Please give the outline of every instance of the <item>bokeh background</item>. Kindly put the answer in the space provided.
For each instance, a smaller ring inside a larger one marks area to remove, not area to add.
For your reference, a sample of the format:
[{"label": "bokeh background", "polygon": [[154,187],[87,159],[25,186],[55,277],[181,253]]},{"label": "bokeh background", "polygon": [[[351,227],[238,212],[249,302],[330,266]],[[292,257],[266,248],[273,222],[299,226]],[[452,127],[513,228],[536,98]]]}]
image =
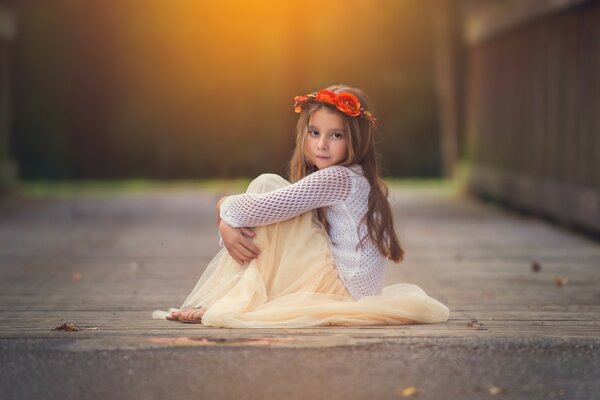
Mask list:
[{"label": "bokeh background", "polygon": [[373,100],[380,127],[378,142],[385,177],[392,178],[434,178],[435,182],[458,184],[469,193],[596,233],[600,232],[600,25],[600,0],[329,0],[323,1],[165,0],[0,0],[0,193],[29,184],[120,183],[239,178],[251,178],[264,171],[284,174],[293,146],[296,115],[292,109],[293,97],[341,82],[364,89]]},{"label": "bokeh background", "polygon": [[14,47],[14,72],[11,79],[14,93],[14,115],[11,145],[21,179],[109,179],[142,178],[175,179],[252,176],[265,171],[284,173],[293,145],[296,114],[292,110],[293,97],[341,82],[362,88],[372,97],[380,123],[379,147],[386,176],[436,177],[441,175],[439,129],[434,77],[433,8],[436,2],[407,0],[250,1],[236,0],[212,1],[30,0],[14,3],[19,18],[18,37]]}]

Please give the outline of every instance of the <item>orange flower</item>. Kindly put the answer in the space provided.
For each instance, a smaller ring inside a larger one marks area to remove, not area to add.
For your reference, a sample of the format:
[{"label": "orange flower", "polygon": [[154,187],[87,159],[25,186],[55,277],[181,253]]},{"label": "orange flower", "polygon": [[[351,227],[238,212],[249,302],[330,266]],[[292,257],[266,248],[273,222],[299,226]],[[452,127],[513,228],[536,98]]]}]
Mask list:
[{"label": "orange flower", "polygon": [[301,104],[307,101],[308,100],[308,96],[296,96],[294,99],[294,109],[295,113],[300,113],[302,110]]},{"label": "orange flower", "polygon": [[337,94],[332,91],[324,89],[318,91],[316,97],[316,99],[322,102],[327,103],[332,105],[336,105],[336,100],[338,96]]},{"label": "orange flower", "polygon": [[347,92],[343,92],[337,96],[336,107],[341,111],[348,115],[353,116],[357,116],[361,114],[360,107],[360,103],[355,95]]},{"label": "orange flower", "polygon": [[363,114],[366,119],[370,121],[373,125],[377,125],[376,124],[377,119],[373,116],[371,112],[365,110]]},{"label": "orange flower", "polygon": [[377,123],[377,119],[367,110],[361,107],[361,105],[357,97],[353,94],[348,92],[336,93],[330,90],[322,89],[315,93],[294,97],[294,111],[297,113],[301,113],[303,108],[303,104],[315,101],[332,105],[342,112],[349,116],[356,117],[363,117],[375,126]]}]

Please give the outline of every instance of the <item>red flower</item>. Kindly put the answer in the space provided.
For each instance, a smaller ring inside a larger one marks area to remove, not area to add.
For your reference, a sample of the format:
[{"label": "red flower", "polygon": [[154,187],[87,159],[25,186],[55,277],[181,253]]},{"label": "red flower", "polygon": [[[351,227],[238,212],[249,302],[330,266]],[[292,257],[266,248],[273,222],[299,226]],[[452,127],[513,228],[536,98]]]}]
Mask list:
[{"label": "red flower", "polygon": [[300,113],[302,110],[301,104],[307,101],[308,100],[308,96],[296,96],[294,99],[294,110],[296,113]]},{"label": "red flower", "polygon": [[322,102],[327,103],[332,105],[336,105],[336,102],[338,95],[332,91],[325,89],[317,91],[316,99]]},{"label": "red flower", "polygon": [[361,114],[360,107],[360,103],[354,94],[346,92],[338,94],[337,99],[335,104],[338,109],[348,115],[353,116],[357,116]]},{"label": "red flower", "polygon": [[306,103],[315,101],[332,105],[336,107],[340,111],[349,116],[357,117],[362,116],[375,126],[377,124],[377,120],[369,111],[362,108],[358,98],[353,94],[349,92],[336,93],[330,90],[322,89],[317,92],[306,95],[294,97],[294,111],[297,113],[301,113],[303,104]]},{"label": "red flower", "polygon": [[367,111],[364,111],[363,116],[368,120],[374,125],[376,125],[376,123],[377,119],[373,116],[371,112]]}]

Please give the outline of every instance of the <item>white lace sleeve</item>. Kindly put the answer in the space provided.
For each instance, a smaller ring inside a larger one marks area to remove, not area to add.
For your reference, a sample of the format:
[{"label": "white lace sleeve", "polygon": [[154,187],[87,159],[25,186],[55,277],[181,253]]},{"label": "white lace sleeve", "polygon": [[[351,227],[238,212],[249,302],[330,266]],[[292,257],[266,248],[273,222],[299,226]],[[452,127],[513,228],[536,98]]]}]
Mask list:
[{"label": "white lace sleeve", "polygon": [[352,184],[350,172],[347,168],[339,166],[333,166],[312,173],[294,184],[266,193],[257,194],[251,193],[229,196],[221,203],[220,216],[228,225],[235,227],[250,227],[267,225],[286,220],[310,210],[339,203],[347,199],[350,194]]}]

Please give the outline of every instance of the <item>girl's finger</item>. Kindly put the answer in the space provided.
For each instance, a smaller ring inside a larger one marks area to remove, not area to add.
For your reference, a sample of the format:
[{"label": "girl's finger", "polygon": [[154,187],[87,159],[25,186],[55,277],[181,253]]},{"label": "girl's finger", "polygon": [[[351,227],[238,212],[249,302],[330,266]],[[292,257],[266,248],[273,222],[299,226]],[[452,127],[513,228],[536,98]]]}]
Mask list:
[{"label": "girl's finger", "polygon": [[260,255],[260,251],[256,250],[254,250],[246,248],[247,249],[245,249],[247,253],[246,253],[251,260],[253,260]]},{"label": "girl's finger", "polygon": [[254,258],[257,257],[241,243],[236,247],[237,251],[245,261],[249,261]]},{"label": "girl's finger", "polygon": [[259,255],[260,253],[260,249],[256,246],[247,238],[239,243],[246,249],[251,252],[254,256],[255,257]]},{"label": "girl's finger", "polygon": [[239,255],[235,249],[230,249],[232,250],[228,250],[230,255],[238,264],[243,265],[243,261],[240,259]]},{"label": "girl's finger", "polygon": [[243,228],[241,228],[241,233],[248,237],[255,237],[256,235],[256,234],[253,229],[245,227]]},{"label": "girl's finger", "polygon": [[234,258],[237,263],[241,265],[245,264],[244,263],[243,260],[242,260],[238,257],[236,257]]}]

